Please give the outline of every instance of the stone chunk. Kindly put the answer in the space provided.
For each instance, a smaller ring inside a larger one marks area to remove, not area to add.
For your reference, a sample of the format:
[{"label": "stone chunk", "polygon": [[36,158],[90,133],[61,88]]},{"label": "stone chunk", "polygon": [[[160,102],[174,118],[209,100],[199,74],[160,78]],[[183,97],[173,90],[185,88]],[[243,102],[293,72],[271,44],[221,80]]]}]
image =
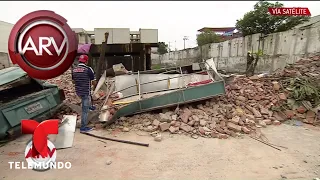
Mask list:
[{"label": "stone chunk", "polygon": [[160,129],[161,131],[165,131],[169,129],[170,127],[170,123],[164,123],[160,124]]},{"label": "stone chunk", "polygon": [[185,109],[183,113],[180,117],[182,121],[182,122],[187,123],[189,118],[190,116],[191,118],[192,113],[189,109]]},{"label": "stone chunk", "polygon": [[204,120],[200,120],[200,126],[205,126],[207,123],[208,122]]},{"label": "stone chunk", "polygon": [[228,128],[237,132],[241,132],[242,128],[241,130],[241,126],[233,124],[234,123],[228,122],[227,125]]},{"label": "stone chunk", "polygon": [[244,133],[249,134],[250,132],[250,130],[246,127],[242,127],[241,129]]}]

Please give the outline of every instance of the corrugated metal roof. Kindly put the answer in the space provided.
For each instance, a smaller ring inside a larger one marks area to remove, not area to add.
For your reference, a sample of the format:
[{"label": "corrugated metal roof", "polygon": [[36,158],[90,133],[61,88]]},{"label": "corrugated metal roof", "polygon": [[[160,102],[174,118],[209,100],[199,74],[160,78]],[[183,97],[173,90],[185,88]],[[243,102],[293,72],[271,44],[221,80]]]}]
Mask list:
[{"label": "corrugated metal roof", "polygon": [[218,32],[228,32],[232,31],[236,29],[235,27],[216,27],[218,28],[212,27],[205,27],[198,30],[200,32],[206,30],[208,30]]},{"label": "corrugated metal roof", "polygon": [[7,68],[0,70],[0,86],[7,84],[16,80],[27,75],[28,74],[19,67],[10,67],[8,68]]}]

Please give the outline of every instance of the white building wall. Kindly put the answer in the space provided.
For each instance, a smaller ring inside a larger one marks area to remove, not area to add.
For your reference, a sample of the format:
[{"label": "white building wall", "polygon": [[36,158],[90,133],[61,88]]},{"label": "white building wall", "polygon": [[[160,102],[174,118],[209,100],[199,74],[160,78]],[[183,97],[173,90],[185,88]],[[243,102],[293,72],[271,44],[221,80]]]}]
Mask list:
[{"label": "white building wall", "polygon": [[128,28],[95,28],[94,30],[95,40],[95,44],[102,44],[102,42],[104,42],[105,37],[105,33],[108,32],[109,34],[109,35],[107,43],[110,44],[115,44],[130,43],[130,29]]},{"label": "white building wall", "polygon": [[14,25],[13,24],[1,21],[0,22],[0,52],[2,52],[7,53],[8,51],[8,40],[11,30],[12,29]]},{"label": "white building wall", "polygon": [[140,29],[140,42],[143,43],[158,43],[158,29]]},{"label": "white building wall", "polygon": [[11,30],[12,29],[14,25],[13,24],[1,21],[0,22],[0,69],[2,69],[8,67],[12,65],[10,59],[8,55],[8,40]]},{"label": "white building wall", "polygon": [[140,42],[143,43],[158,43],[158,30],[156,29],[140,29],[140,31],[132,31],[131,32],[129,28],[95,28],[94,31],[95,44],[102,44],[102,42],[104,42],[105,33],[109,31],[108,44],[124,44],[129,43],[131,42],[130,38],[130,34],[140,34]]}]

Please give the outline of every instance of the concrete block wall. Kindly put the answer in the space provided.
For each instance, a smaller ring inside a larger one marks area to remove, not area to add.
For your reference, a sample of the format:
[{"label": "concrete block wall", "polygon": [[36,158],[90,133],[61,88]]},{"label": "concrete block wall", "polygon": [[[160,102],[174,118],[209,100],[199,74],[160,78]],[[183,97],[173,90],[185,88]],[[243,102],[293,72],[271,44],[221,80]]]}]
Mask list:
[{"label": "concrete block wall", "polygon": [[[270,34],[261,41],[260,42],[260,48],[263,52],[263,55],[259,61],[257,68],[257,72],[271,72],[279,69],[283,69],[287,64],[291,64],[304,57],[312,56],[312,55],[320,53],[320,21],[309,25],[293,29],[288,31]],[[217,68],[221,70],[225,70],[229,72],[244,72],[246,65],[246,56],[248,51],[258,52],[259,44],[259,38],[260,34],[254,34],[249,36],[237,38],[227,41],[219,43],[208,44],[203,46],[179,51],[172,52],[162,55],[152,54],[152,60],[153,64],[164,63],[175,65],[185,65],[194,62],[198,62],[204,59],[213,58],[216,63]]]},{"label": "concrete block wall", "polygon": [[8,55],[8,53],[0,52],[0,70],[8,67],[12,66],[12,64]]}]

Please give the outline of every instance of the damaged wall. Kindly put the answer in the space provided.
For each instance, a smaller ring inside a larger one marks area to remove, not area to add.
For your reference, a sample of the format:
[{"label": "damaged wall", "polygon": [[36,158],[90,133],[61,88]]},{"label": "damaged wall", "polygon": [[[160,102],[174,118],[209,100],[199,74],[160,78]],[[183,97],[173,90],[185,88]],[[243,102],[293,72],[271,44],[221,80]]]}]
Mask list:
[{"label": "damaged wall", "polygon": [[12,64],[10,60],[9,61],[9,57],[7,53],[1,52],[0,53],[0,70],[8,67],[12,66]]},{"label": "damaged wall", "polygon": [[[270,34],[261,41],[260,42],[260,49],[263,50],[264,55],[260,60],[257,67],[257,72],[268,72],[284,68],[286,64],[291,64],[303,57],[307,57],[320,52],[320,22],[316,22],[311,24],[288,31]],[[246,64],[246,57],[247,51],[257,52],[259,45],[259,34],[255,34],[249,36],[232,39],[232,40],[219,43],[208,44],[201,47],[197,47],[179,51],[167,53],[159,56],[153,54],[152,58],[153,64],[157,64],[184,65],[199,61],[199,60],[213,57],[218,69],[230,72],[244,72]]]}]

